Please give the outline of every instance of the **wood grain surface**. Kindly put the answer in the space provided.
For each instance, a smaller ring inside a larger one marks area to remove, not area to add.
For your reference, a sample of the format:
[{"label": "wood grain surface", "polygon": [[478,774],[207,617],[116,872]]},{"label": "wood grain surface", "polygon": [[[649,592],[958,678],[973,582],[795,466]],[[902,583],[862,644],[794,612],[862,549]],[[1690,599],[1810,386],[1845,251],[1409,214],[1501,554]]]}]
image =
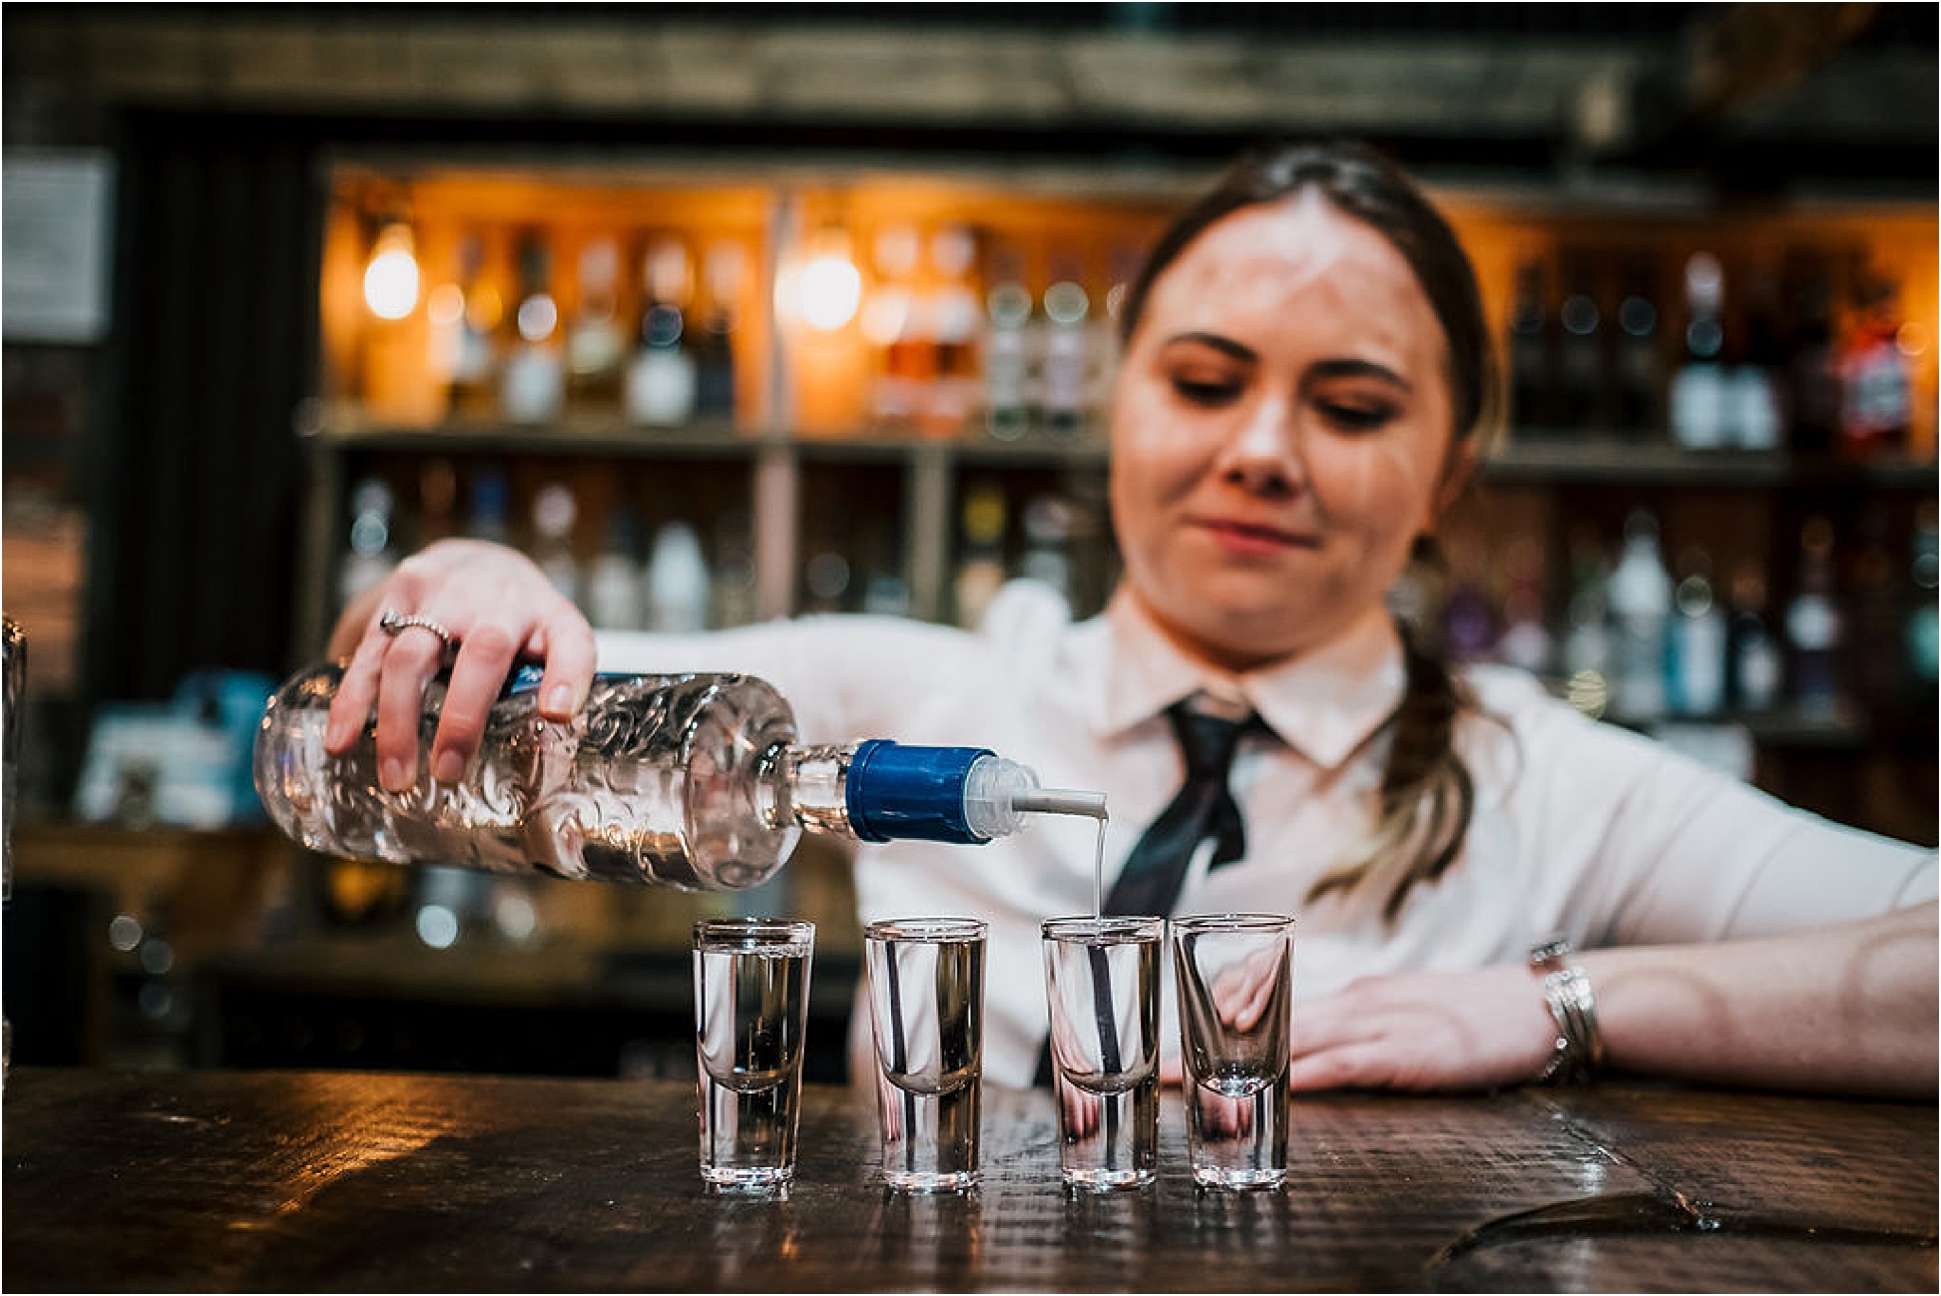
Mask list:
[{"label": "wood grain surface", "polygon": [[697,1177],[695,1097],[688,1084],[329,1072],[117,1072],[17,1069],[4,1089],[4,1285],[7,1290],[556,1290],[788,1291],[1054,1290],[1935,1290],[1936,1107],[1625,1085],[1442,1098],[1342,1094],[1297,1099],[1289,1185],[1278,1193],[1237,1195],[1197,1190],[1186,1169],[1183,1115],[1175,1093],[1162,1106],[1159,1182],[1141,1192],[1071,1196],[1058,1183],[1055,1123],[1047,1094],[992,1089],[986,1093],[984,1183],[970,1196],[907,1197],[883,1190],[873,1108],[852,1090],[810,1087],[796,1181],[782,1196],[711,1195]]}]

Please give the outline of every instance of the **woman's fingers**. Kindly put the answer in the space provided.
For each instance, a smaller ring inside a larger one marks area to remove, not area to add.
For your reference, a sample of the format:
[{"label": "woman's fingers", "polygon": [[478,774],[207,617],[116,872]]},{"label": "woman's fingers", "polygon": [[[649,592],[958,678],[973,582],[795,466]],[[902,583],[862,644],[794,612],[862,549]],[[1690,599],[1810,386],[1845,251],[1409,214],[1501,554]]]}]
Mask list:
[{"label": "woman's fingers", "polygon": [[567,721],[583,707],[591,686],[596,664],[596,642],[590,626],[574,605],[562,602],[558,611],[541,625],[532,646],[547,664],[540,687],[539,711],[547,720]]},{"label": "woman's fingers", "polygon": [[419,729],[423,713],[425,688],[439,667],[446,646],[441,637],[419,626],[398,633],[383,651],[377,701],[376,750],[380,787],[391,792],[405,792],[416,784],[419,759]]},{"label": "woman's fingers", "polygon": [[457,784],[479,749],[488,716],[517,657],[524,636],[492,624],[476,626],[464,637],[455,659],[448,682],[430,762],[431,778],[442,784]]}]

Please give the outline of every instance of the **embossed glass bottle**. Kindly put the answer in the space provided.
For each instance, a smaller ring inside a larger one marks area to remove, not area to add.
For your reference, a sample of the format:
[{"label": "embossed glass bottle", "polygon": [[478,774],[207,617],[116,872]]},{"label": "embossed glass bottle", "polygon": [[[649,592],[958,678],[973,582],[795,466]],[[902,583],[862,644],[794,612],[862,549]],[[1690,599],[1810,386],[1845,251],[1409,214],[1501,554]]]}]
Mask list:
[{"label": "embossed glass bottle", "polygon": [[1102,794],[1040,789],[1031,770],[979,748],[909,746],[881,740],[838,746],[800,746],[789,705],[773,687],[751,675],[601,675],[580,715],[562,724],[536,714],[536,672],[522,670],[490,712],[480,753],[461,782],[444,786],[431,781],[425,763],[444,697],[441,681],[430,686],[421,723],[419,772],[412,790],[389,794],[378,785],[372,728],[342,757],[325,754],[322,733],[342,668],[326,664],[295,675],[268,703],[253,757],[256,787],[274,823],[313,851],[394,862],[445,865],[707,890],[757,886],[781,869],[804,829],[869,841],[911,838],[977,844],[1019,830],[1028,811],[1100,816]]}]

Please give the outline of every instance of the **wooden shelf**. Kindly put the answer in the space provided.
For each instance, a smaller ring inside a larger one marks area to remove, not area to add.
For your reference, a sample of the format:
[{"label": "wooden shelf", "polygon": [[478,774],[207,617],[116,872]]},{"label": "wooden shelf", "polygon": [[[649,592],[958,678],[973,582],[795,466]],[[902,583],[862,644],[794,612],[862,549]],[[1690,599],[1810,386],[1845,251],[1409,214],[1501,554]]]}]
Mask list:
[{"label": "wooden shelf", "polygon": [[1784,452],[1735,450],[1697,451],[1648,440],[1590,439],[1524,433],[1482,463],[1481,472],[1486,481],[1520,484],[1554,484],[1742,487],[1748,489],[1769,489],[1795,485],[1830,486],[1845,482],[1881,489],[1933,488],[1938,478],[1935,463],[1901,460],[1856,463],[1794,456]]}]

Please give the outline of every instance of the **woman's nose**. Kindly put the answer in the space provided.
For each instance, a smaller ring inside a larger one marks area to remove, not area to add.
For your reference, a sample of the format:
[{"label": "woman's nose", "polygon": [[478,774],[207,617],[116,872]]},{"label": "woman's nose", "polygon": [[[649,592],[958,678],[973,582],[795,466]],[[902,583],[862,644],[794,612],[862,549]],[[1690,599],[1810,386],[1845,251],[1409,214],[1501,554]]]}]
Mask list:
[{"label": "woman's nose", "polygon": [[1305,474],[1300,455],[1299,435],[1292,405],[1281,399],[1265,399],[1252,406],[1223,446],[1215,468],[1222,479],[1254,491],[1275,494],[1292,494]]}]

